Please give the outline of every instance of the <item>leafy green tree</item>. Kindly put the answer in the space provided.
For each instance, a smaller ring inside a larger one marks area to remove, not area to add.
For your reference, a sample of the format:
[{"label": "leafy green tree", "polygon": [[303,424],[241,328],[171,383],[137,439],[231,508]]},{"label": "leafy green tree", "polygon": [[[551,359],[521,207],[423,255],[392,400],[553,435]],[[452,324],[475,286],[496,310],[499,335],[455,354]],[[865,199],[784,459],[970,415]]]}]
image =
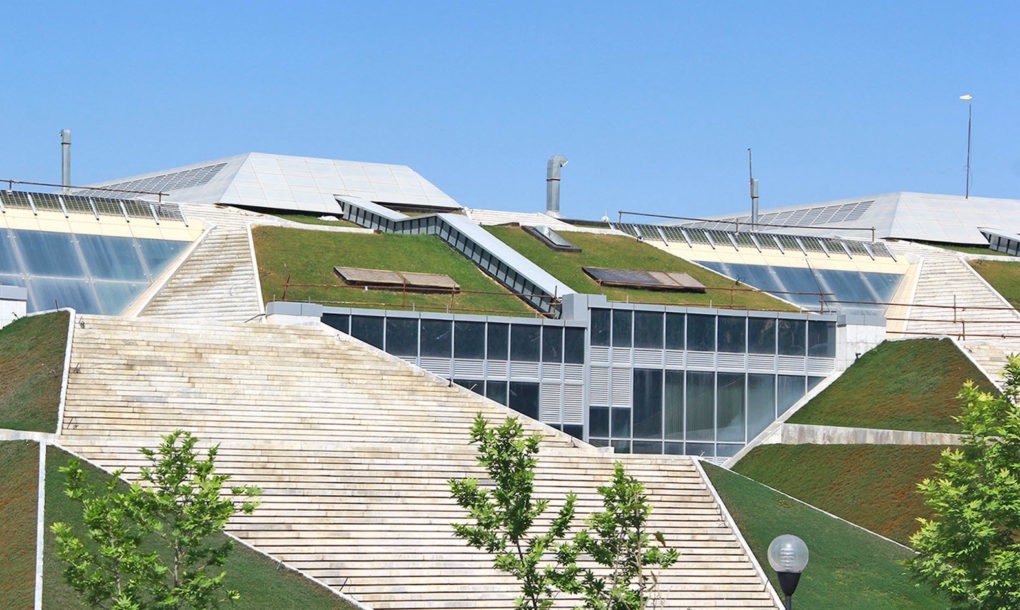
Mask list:
[{"label": "leafy green tree", "polygon": [[962,388],[963,414],[958,418],[964,433],[963,446],[945,450],[936,466],[937,477],[923,480],[918,487],[935,514],[932,519],[918,519],[922,527],[910,540],[918,554],[909,564],[915,576],[946,596],[954,605],[970,608],[1020,608],[1020,407],[1016,404],[1020,391],[1020,360],[1012,356],[1004,373],[1005,389],[1001,396],[979,391],[971,381]]},{"label": "leafy green tree", "polygon": [[[581,553],[590,557],[609,573],[605,576],[599,576],[592,570],[584,569],[580,588],[585,600],[585,607],[594,610],[642,610],[647,608],[657,580],[653,568],[667,568],[679,560],[679,551],[667,547],[661,532],[650,533],[646,526],[652,508],[644,492],[644,485],[634,477],[627,475],[622,463],[618,461],[614,463],[614,473],[610,484],[597,488],[603,499],[604,510],[593,514],[587,522],[590,529],[581,530],[575,537],[574,544]],[[650,545],[653,536],[659,546]]]},{"label": "leafy green tree", "polygon": [[214,545],[214,535],[221,533],[230,517],[238,512],[251,514],[258,504],[252,499],[261,492],[255,486],[234,486],[223,492],[229,476],[215,473],[216,446],[209,449],[203,460],[195,452],[196,437],[179,430],[165,436],[158,450],[141,449],[152,465],[141,468],[141,482],[122,490],[115,478],[99,489],[90,486],[85,472],[77,459],[61,469],[68,477],[66,494],[80,503],[88,540],[78,537],[67,523],[54,523],[51,528],[56,535],[58,554],[66,563],[65,578],[90,606],[108,608],[211,608],[239,597],[236,591],[225,589],[225,572],[221,570],[232,547],[232,541]]},{"label": "leafy green tree", "polygon": [[493,486],[491,491],[480,488],[478,480],[473,478],[449,481],[452,495],[459,505],[467,510],[471,524],[453,523],[454,533],[473,547],[487,551],[495,556],[494,564],[497,569],[515,576],[521,582],[521,594],[516,601],[516,607],[534,610],[551,607],[559,585],[577,578],[577,569],[572,556],[559,554],[560,541],[564,540],[574,515],[575,495],[570,493],[545,533],[532,533],[534,522],[548,508],[548,500],[534,498],[534,474],[541,437],[537,435],[525,436],[523,427],[516,417],[511,417],[498,427],[489,428],[483,416],[477,415],[471,430],[471,442],[478,445],[478,463],[487,470]]}]

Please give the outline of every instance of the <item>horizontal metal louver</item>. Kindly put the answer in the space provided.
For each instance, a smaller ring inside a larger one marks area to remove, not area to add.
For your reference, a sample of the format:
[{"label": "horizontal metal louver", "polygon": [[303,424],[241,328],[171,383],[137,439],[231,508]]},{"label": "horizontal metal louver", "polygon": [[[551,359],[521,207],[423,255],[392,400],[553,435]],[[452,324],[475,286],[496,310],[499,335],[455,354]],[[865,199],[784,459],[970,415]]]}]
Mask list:
[{"label": "horizontal metal louver", "polygon": [[807,358],[807,372],[810,374],[827,374],[832,372],[835,368],[835,359],[831,358],[815,358]]},{"label": "horizontal metal louver", "polygon": [[478,360],[454,360],[454,378],[479,378],[484,376],[485,372],[485,365],[484,361]]},{"label": "horizontal metal louver", "polygon": [[610,362],[610,355],[609,357],[610,348],[601,346],[592,346],[590,349],[590,363],[604,363],[606,364]]},{"label": "horizontal metal louver", "polygon": [[671,350],[667,350],[664,355],[666,368],[675,369],[683,369],[686,365],[686,361],[685,352]]},{"label": "horizontal metal louver", "polygon": [[520,378],[539,379],[539,363],[535,362],[510,362],[510,377],[515,380]]},{"label": "horizontal metal louver", "polygon": [[557,380],[561,379],[563,370],[563,365],[558,363],[543,363],[541,368],[542,368],[541,374],[543,379],[553,379]]},{"label": "horizontal metal louver", "polygon": [[611,406],[621,406],[630,407],[632,400],[632,369],[612,369],[611,398]]},{"label": "horizontal metal louver", "polygon": [[492,377],[507,377],[509,372],[509,365],[507,361],[499,360],[486,361],[485,371],[487,376]]},{"label": "horizontal metal louver", "polygon": [[719,353],[717,357],[717,367],[721,369],[735,369],[744,370],[746,366],[746,354],[723,353]]},{"label": "horizontal metal louver", "polygon": [[748,357],[747,367],[749,371],[756,372],[771,372],[775,371],[776,365],[776,357],[771,355],[749,354]]},{"label": "horizontal metal louver", "polygon": [[539,414],[540,420],[545,423],[559,424],[562,423],[561,401],[561,386],[558,384],[548,384],[542,383],[540,390],[540,410]]},{"label": "horizontal metal louver", "polygon": [[779,373],[785,373],[804,374],[806,370],[805,358],[800,356],[778,356],[778,364],[777,368]]},{"label": "horizontal metal louver", "polygon": [[590,400],[592,404],[605,405],[609,405],[609,385],[610,369],[603,367],[596,367],[592,366],[590,372],[590,383],[589,387],[590,393]]},{"label": "horizontal metal louver", "polygon": [[445,377],[451,377],[451,360],[447,358],[420,357],[419,366],[435,374]]},{"label": "horizontal metal louver", "polygon": [[633,351],[634,360],[633,361],[635,366],[646,366],[661,367],[663,363],[663,352],[660,350],[655,350],[639,348],[635,348]]},{"label": "horizontal metal louver", "polygon": [[564,381],[575,381],[582,382],[584,379],[584,366],[579,364],[564,364]]},{"label": "horizontal metal louver", "polygon": [[577,385],[565,385],[563,399],[563,424],[584,425],[583,386]]},{"label": "horizontal metal louver", "polygon": [[630,365],[632,356],[632,349],[628,348],[614,348],[612,351],[612,364]]},{"label": "horizontal metal louver", "polygon": [[687,366],[690,368],[714,370],[715,366],[715,352],[699,352],[689,351],[687,354]]}]

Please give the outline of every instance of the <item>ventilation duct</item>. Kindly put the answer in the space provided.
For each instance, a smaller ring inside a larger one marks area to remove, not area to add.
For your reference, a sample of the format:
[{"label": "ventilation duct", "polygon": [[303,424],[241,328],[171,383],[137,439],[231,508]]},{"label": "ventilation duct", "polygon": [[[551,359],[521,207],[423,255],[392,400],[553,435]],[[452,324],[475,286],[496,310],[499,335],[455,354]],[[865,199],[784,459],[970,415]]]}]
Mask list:
[{"label": "ventilation duct", "polygon": [[62,182],[63,190],[65,194],[69,192],[69,188],[71,184],[70,150],[71,140],[71,131],[68,129],[62,129],[60,133],[62,149]]},{"label": "ventilation duct", "polygon": [[549,158],[547,166],[547,214],[554,217],[560,217],[560,169],[568,163],[568,159],[562,155],[555,155]]}]

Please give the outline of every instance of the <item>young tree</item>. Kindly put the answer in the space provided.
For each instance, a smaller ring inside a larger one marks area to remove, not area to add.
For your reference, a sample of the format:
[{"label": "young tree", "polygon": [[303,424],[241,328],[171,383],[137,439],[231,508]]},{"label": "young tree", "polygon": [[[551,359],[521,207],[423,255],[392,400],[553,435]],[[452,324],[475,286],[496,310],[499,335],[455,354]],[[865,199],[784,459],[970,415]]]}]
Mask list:
[{"label": "young tree", "polygon": [[516,417],[510,417],[499,427],[489,428],[485,419],[479,414],[475,419],[471,432],[471,442],[478,445],[478,462],[486,469],[493,484],[492,492],[480,488],[477,479],[449,480],[453,497],[461,507],[467,509],[472,524],[453,523],[455,534],[471,546],[493,554],[495,567],[516,577],[521,582],[521,594],[516,601],[516,607],[537,610],[550,607],[560,583],[573,581],[576,577],[576,566],[569,555],[564,557],[558,553],[560,542],[565,538],[574,514],[575,495],[570,493],[545,533],[531,533],[534,522],[548,508],[548,500],[534,498],[534,474],[541,437],[537,435],[525,436],[523,427]]},{"label": "young tree", "polygon": [[[656,576],[652,568],[667,568],[679,560],[679,551],[667,547],[661,532],[650,533],[645,526],[652,509],[644,493],[644,485],[635,478],[626,474],[623,464],[617,460],[614,465],[614,473],[610,484],[597,489],[603,500],[604,510],[593,514],[588,520],[588,528],[576,534],[574,544],[581,553],[588,556],[608,571],[608,576],[597,576],[594,571],[585,569],[579,587],[585,599],[585,607],[594,610],[644,610],[648,605],[651,594],[656,584]],[[660,546],[649,546],[653,536]]]},{"label": "young tree", "polygon": [[213,544],[213,536],[222,532],[229,518],[239,511],[249,515],[258,504],[251,499],[261,493],[255,486],[235,486],[222,496],[229,475],[215,474],[216,447],[210,448],[203,460],[195,452],[196,437],[179,430],[165,436],[159,450],[141,449],[152,465],[140,469],[142,484],[136,483],[120,492],[116,478],[99,490],[89,486],[86,474],[77,459],[61,470],[68,475],[67,495],[81,504],[90,543],[76,536],[69,524],[53,523],[59,555],[66,563],[65,576],[71,586],[93,607],[132,608],[210,608],[239,597],[237,591],[225,590],[225,572],[221,570],[233,543]]},{"label": "young tree", "polygon": [[909,564],[918,579],[928,583],[956,605],[971,608],[1020,608],[1020,407],[1016,404],[1020,391],[1020,359],[1011,356],[1004,375],[1005,391],[999,396],[979,391],[971,381],[962,388],[963,413],[958,419],[964,431],[964,443],[961,448],[946,449],[936,465],[938,477],[921,481],[918,487],[935,514],[932,519],[919,519],[921,529],[910,538],[918,554]]}]

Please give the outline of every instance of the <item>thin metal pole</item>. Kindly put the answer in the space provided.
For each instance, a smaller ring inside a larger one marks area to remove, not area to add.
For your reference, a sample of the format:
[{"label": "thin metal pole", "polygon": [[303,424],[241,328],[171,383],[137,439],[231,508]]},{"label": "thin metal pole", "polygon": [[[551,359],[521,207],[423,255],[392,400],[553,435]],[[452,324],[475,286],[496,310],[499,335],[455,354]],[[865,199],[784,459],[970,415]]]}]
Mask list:
[{"label": "thin metal pole", "polygon": [[972,124],[972,100],[968,100],[968,121],[967,144],[966,182],[965,191],[965,198],[969,198],[970,175],[971,161],[971,146]]}]

